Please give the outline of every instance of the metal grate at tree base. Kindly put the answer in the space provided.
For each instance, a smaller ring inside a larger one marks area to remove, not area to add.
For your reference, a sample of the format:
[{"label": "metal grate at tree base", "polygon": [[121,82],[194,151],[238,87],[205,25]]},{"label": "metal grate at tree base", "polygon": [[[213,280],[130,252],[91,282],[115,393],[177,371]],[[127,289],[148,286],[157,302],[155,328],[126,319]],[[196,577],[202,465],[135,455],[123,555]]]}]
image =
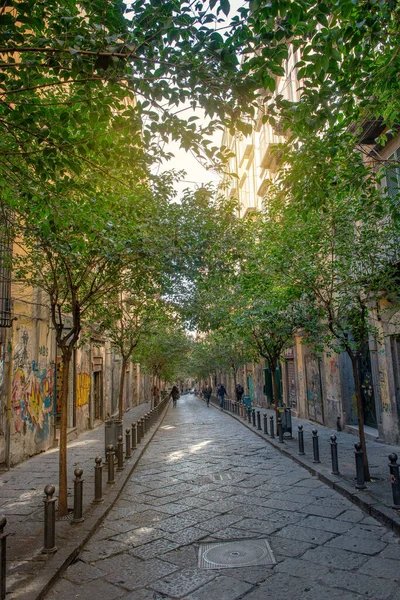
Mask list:
[{"label": "metal grate at tree base", "polygon": [[250,566],[258,566],[272,564],[276,564],[276,561],[268,541],[264,539],[250,539],[227,542],[215,543],[201,543],[199,549],[198,564],[199,568],[210,569],[236,568]]}]

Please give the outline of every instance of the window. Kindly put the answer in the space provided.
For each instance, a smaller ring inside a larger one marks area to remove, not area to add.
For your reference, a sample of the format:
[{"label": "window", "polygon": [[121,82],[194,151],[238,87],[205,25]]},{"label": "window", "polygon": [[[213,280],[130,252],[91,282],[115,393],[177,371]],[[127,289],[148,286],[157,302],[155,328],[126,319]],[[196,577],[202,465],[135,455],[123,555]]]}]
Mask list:
[{"label": "window", "polygon": [[386,170],[385,177],[386,175],[386,182],[387,192],[390,197],[394,199],[396,198],[400,191],[400,148],[398,148],[392,155],[388,157],[388,162],[390,163]]}]

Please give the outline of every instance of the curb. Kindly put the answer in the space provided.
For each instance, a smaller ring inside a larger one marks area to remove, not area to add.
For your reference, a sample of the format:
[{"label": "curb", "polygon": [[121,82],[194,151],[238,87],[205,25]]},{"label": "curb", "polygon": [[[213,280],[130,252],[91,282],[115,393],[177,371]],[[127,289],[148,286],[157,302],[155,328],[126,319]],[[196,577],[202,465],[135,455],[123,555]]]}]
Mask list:
[{"label": "curb", "polygon": [[[282,454],[309,471],[312,475],[317,477],[321,481],[345,497],[360,508],[366,513],[377,520],[400,536],[400,512],[390,508],[362,491],[358,491],[350,485],[339,476],[334,475],[327,469],[323,467],[319,467],[310,461],[306,459],[293,454],[277,442],[271,439],[238,416],[230,411],[224,410],[223,412],[233,418],[272,446]],[[218,407],[211,403],[212,407],[218,410]]]},{"label": "curb", "polygon": [[[74,524],[66,523],[61,533],[61,539],[56,539],[59,543],[60,549],[49,558],[49,562],[33,580],[23,583],[23,588],[17,588],[12,591],[12,595],[23,600],[42,600],[54,584],[63,574],[75,559],[106,517],[122,493],[135,468],[163,422],[169,407],[169,402],[154,425],[153,429],[146,433],[146,437],[142,439],[143,445],[133,452],[131,459],[125,463],[129,470],[121,473],[115,483],[110,486],[101,504],[91,504],[82,524]],[[72,531],[74,540],[67,543]]]}]

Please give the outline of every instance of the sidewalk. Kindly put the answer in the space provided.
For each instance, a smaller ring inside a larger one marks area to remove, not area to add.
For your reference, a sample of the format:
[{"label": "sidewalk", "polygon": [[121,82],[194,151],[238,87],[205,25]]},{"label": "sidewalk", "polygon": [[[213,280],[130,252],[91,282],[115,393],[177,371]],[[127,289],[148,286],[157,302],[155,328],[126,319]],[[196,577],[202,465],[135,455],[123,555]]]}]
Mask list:
[{"label": "sidewalk", "polygon": [[[271,438],[269,434],[270,428],[269,417],[273,415],[275,423],[275,411],[254,406],[261,414],[261,431],[237,415],[231,412],[229,414],[240,421],[247,427],[252,429],[283,453],[305,467],[323,481],[338,491],[365,511],[382,522],[395,531],[400,535],[400,512],[392,508],[391,480],[388,465],[388,455],[395,452],[400,458],[400,447],[370,440],[366,441],[371,478],[371,482],[366,483],[367,488],[363,491],[358,491],[355,487],[356,480],[354,445],[358,442],[358,437],[350,433],[338,431],[304,419],[292,418],[292,424],[293,440],[288,439],[286,434],[282,445],[277,438]],[[338,448],[339,476],[335,476],[331,472],[330,436],[336,435]],[[312,429],[318,430],[320,459],[321,464],[313,464],[312,435]],[[303,425],[305,452],[305,456],[298,456],[298,425]],[[268,436],[263,433],[263,414],[268,415]],[[213,397],[214,405],[217,401]]]},{"label": "sidewalk", "polygon": [[[86,520],[80,524],[71,524],[71,520],[61,520],[56,522],[56,541],[58,552],[52,555],[41,554],[43,543],[43,509],[44,489],[47,484],[54,484],[58,490],[58,448],[52,449],[29,459],[6,472],[0,474],[0,515],[6,516],[7,522],[4,532],[8,534],[7,543],[7,599],[38,598],[40,592],[48,582],[81,547],[97,522],[101,521],[111,507],[134,467],[161,422],[164,411],[162,410],[159,419],[144,438],[121,473],[115,472],[116,484],[107,486],[107,471],[103,468],[103,492],[104,502],[96,505],[92,503],[94,495],[94,469],[96,456],[102,456],[104,461],[104,425],[84,433],[68,444],[68,488],[69,508],[73,508],[73,487],[74,471],[78,466],[83,469],[83,513]],[[149,411],[150,405],[146,403],[125,412],[123,432],[125,437],[125,429]]]}]

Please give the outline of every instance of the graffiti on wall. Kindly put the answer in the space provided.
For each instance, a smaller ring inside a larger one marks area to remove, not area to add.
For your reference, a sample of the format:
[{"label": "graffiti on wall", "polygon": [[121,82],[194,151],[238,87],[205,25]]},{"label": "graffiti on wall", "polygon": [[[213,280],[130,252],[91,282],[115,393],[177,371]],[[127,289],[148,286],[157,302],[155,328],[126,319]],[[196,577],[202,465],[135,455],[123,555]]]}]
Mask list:
[{"label": "graffiti on wall", "polygon": [[24,432],[27,427],[39,437],[44,439],[49,433],[49,418],[53,411],[54,373],[52,368],[39,368],[35,362],[31,360],[31,351],[29,333],[27,329],[21,329],[19,342],[17,343],[13,359],[12,401],[15,429],[19,432]]},{"label": "graffiti on wall", "polygon": [[77,373],[76,390],[76,402],[78,407],[83,406],[89,404],[89,397],[91,385],[91,378],[88,372],[83,372],[78,374]]}]

